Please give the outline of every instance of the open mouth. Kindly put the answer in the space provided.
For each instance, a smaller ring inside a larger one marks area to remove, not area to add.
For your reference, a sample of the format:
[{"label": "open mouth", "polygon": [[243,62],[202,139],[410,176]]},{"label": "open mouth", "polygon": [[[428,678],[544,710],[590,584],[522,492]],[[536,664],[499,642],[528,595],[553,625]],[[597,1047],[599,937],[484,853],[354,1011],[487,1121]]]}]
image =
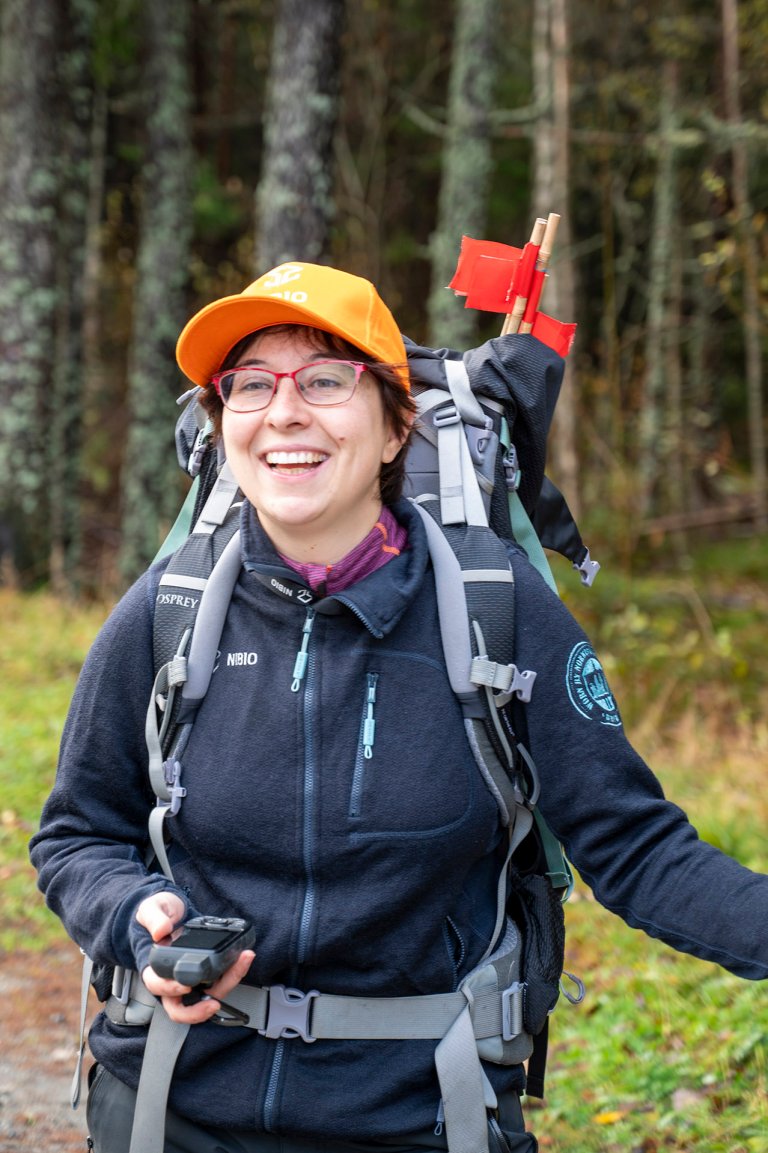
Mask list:
[{"label": "open mouth", "polygon": [[285,475],[297,475],[313,471],[328,459],[328,454],[314,451],[272,451],[265,454],[265,462],[273,472]]}]

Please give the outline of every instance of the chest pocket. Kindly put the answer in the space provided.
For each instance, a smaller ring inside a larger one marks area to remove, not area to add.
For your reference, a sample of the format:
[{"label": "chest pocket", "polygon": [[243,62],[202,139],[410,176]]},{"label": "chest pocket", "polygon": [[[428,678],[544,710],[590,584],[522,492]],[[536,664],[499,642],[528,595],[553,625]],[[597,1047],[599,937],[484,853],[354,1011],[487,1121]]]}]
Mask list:
[{"label": "chest pocket", "polygon": [[478,774],[464,732],[460,709],[446,681],[443,667],[426,657],[405,653],[378,654],[375,668],[370,666],[361,681],[357,701],[357,726],[353,762],[349,768],[348,820],[351,832],[358,837],[420,837],[444,834],[470,821],[478,800]]}]

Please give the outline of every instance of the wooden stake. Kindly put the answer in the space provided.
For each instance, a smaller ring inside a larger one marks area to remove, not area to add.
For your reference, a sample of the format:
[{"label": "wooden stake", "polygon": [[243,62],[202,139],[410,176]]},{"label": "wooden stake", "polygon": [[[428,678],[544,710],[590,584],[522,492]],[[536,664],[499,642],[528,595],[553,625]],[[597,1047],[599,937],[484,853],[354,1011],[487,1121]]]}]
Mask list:
[{"label": "wooden stake", "polygon": [[[528,287],[525,286],[526,295],[524,297],[518,292],[512,312],[508,313],[502,326],[501,335],[505,335],[518,332],[527,302]],[[529,243],[539,248],[539,255],[536,262],[540,259],[541,248],[546,238],[546,230],[549,222],[543,218],[537,218],[532,229]],[[551,243],[549,251],[551,255]]]},{"label": "wooden stake", "polygon": [[[544,272],[548,267],[554,245],[554,241],[560,219],[560,214],[550,213],[546,221],[546,226],[540,246],[539,255],[537,262],[537,271]],[[533,325],[533,319],[519,322],[518,332],[523,333],[531,333]],[[538,300],[535,307],[538,308]]]}]

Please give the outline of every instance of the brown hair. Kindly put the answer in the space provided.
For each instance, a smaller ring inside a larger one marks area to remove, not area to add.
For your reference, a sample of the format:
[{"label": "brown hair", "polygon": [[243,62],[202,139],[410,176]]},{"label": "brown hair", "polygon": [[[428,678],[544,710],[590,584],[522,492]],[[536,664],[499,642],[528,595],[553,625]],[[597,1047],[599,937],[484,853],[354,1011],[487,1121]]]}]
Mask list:
[{"label": "brown hair", "polygon": [[[401,498],[405,475],[405,460],[410,428],[417,409],[412,396],[404,387],[398,372],[403,366],[382,364],[338,336],[310,326],[283,324],[249,333],[230,349],[221,366],[221,371],[235,367],[253,340],[263,333],[276,333],[301,334],[320,352],[347,358],[366,365],[366,370],[377,381],[386,419],[395,436],[404,438],[403,445],[392,462],[383,464],[380,473],[380,493],[383,504],[390,505]],[[216,437],[221,437],[222,402],[214,386],[209,383],[205,388],[201,401],[213,423]]]}]

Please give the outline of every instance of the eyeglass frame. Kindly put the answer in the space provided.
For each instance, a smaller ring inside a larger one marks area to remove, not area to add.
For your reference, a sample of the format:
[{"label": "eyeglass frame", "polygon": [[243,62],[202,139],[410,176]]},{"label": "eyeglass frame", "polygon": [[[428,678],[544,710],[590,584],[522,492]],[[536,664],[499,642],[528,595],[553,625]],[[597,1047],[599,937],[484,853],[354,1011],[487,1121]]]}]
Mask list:
[{"label": "eyeglass frame", "polygon": [[[336,407],[347,403],[353,398],[363,372],[370,369],[372,365],[340,358],[328,358],[303,364],[295,370],[277,373],[265,367],[245,364],[231,366],[212,375],[210,380],[223,406],[238,415],[245,415],[266,410],[273,401],[280,381],[285,378],[291,379],[300,398],[311,407],[324,408]],[[310,368],[324,364],[346,365],[355,369],[355,380],[350,394],[342,400],[324,403],[308,400],[296,378],[298,374]],[[243,409],[232,408],[224,398],[221,388],[221,379],[234,372],[247,370],[250,368],[274,377],[272,390],[266,403],[257,408]]]}]

